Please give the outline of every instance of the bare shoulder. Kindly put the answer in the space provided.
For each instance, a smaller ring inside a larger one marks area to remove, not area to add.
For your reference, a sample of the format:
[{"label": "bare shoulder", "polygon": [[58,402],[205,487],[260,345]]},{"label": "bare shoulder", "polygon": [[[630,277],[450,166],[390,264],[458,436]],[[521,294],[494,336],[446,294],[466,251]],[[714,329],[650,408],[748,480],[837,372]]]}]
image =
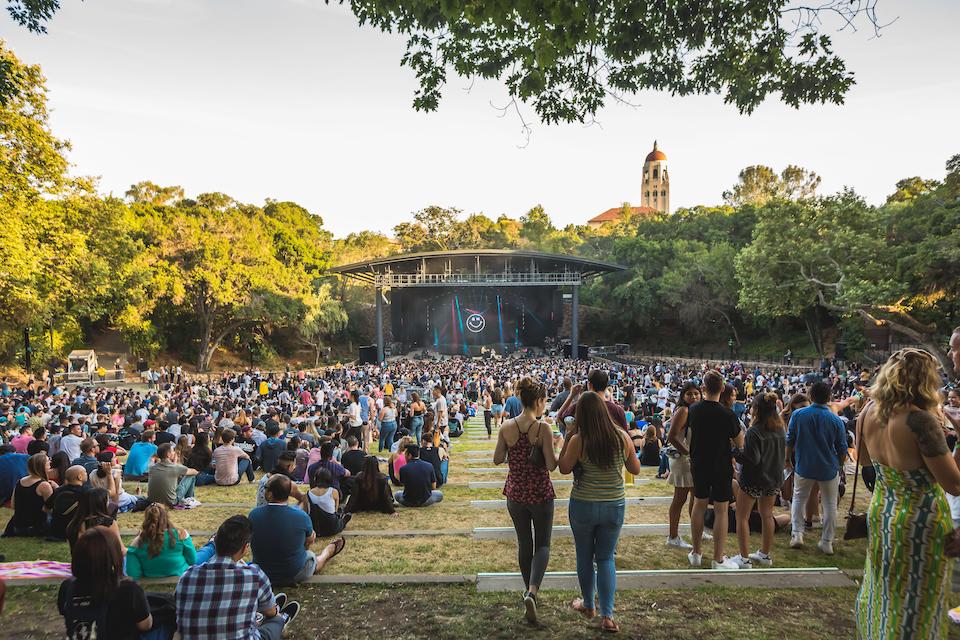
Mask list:
[{"label": "bare shoulder", "polygon": [[906,423],[917,442],[921,454],[925,457],[936,457],[949,452],[941,424],[937,417],[927,411],[919,410],[911,410],[906,417]]}]

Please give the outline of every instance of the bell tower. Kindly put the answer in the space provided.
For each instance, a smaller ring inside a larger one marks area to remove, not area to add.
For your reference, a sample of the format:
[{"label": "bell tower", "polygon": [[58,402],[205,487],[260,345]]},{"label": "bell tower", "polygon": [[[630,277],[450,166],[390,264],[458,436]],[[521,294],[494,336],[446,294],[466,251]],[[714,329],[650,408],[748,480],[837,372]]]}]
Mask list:
[{"label": "bell tower", "polygon": [[666,155],[660,150],[656,140],[652,151],[647,155],[643,166],[642,193],[641,204],[666,214],[670,214],[670,189]]}]

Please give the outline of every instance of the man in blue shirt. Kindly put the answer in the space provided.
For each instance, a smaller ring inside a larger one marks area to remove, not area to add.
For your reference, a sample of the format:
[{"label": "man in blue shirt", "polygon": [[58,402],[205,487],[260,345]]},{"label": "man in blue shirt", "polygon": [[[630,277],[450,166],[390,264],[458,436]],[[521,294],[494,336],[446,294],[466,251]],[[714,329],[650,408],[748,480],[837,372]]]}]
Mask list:
[{"label": "man in blue shirt", "polygon": [[152,429],[147,429],[140,435],[140,442],[134,443],[129,452],[123,468],[124,477],[129,479],[140,480],[147,475],[150,462],[156,455],[158,447],[155,444],[155,433]]},{"label": "man in blue shirt", "polygon": [[408,507],[424,507],[442,501],[443,493],[437,490],[437,476],[433,465],[420,459],[420,446],[412,444],[406,446],[405,455],[407,463],[400,468],[399,480],[405,489],[394,494],[397,502]]},{"label": "man in blue shirt", "polygon": [[519,397],[515,393],[505,400],[504,411],[508,418],[515,418],[522,414],[523,410],[522,404]]},{"label": "man in blue shirt", "polygon": [[344,548],[345,542],[342,537],[329,544],[319,556],[308,549],[316,538],[309,515],[297,506],[288,506],[292,483],[287,476],[278,473],[272,475],[265,488],[265,496],[269,504],[253,509],[248,516],[253,528],[250,544],[254,564],[258,565],[269,578],[273,585],[294,585],[304,582],[322,569],[326,562]]},{"label": "man in blue shirt", "polygon": [[792,527],[791,548],[801,548],[803,544],[805,506],[814,484],[819,485],[823,515],[823,529],[818,548],[827,555],[833,555],[832,543],[836,524],[839,480],[839,472],[847,455],[847,442],[844,424],[829,407],[830,388],[824,381],[811,385],[810,394],[813,405],[793,412],[788,426],[786,460],[788,468],[794,467],[794,490],[791,509]]}]

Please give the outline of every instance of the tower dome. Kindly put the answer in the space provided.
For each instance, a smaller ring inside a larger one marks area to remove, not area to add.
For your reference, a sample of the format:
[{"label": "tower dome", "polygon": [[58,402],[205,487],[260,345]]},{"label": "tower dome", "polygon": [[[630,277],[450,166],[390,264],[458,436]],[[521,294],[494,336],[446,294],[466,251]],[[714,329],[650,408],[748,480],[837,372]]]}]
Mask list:
[{"label": "tower dome", "polygon": [[653,149],[646,157],[645,162],[659,161],[663,161],[668,160],[666,156],[658,147],[657,141],[655,140]]}]

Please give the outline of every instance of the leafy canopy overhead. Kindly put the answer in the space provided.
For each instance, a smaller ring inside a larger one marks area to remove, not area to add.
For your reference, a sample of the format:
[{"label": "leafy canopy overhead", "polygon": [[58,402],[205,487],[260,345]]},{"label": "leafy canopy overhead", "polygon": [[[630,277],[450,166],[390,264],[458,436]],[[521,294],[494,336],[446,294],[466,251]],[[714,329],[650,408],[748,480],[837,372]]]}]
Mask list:
[{"label": "leafy canopy overhead", "polygon": [[719,93],[742,113],[751,113],[770,93],[794,108],[806,103],[841,102],[854,81],[843,60],[833,52],[831,37],[818,32],[827,13],[852,27],[864,18],[876,28],[875,0],[827,0],[812,7],[795,6],[785,0],[603,0],[588,2],[568,0],[416,0],[350,0],[350,6],[360,23],[407,36],[407,49],[401,63],[413,69],[420,83],[413,103],[417,110],[436,111],[449,70],[464,78],[498,79],[505,82],[512,100],[530,104],[545,123],[584,121],[593,116],[609,95],[615,98],[649,89],[683,95]]}]

